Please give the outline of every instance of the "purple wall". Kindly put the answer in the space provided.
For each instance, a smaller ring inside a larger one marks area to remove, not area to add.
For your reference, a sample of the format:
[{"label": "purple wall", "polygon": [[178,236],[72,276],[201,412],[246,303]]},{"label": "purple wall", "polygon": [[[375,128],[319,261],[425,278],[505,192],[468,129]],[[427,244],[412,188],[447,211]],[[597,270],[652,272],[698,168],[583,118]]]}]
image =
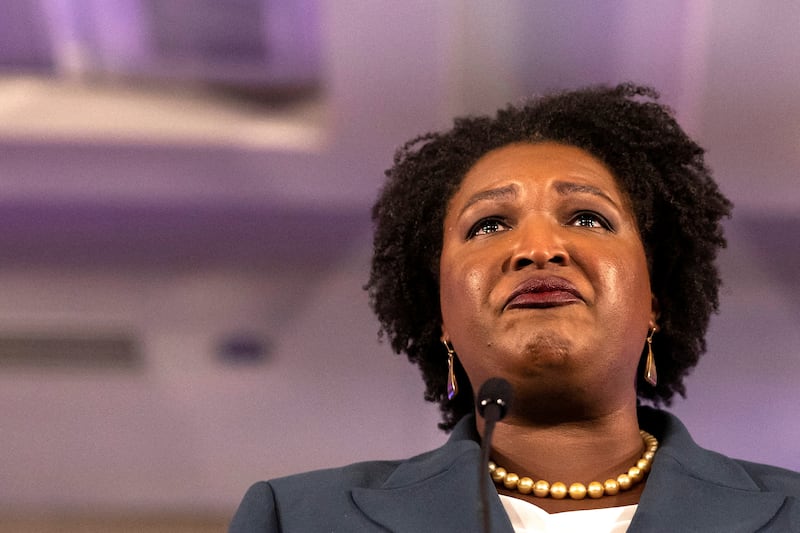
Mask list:
[{"label": "purple wall", "polygon": [[[798,105],[792,88],[800,86],[798,6],[788,0],[767,11],[748,4],[624,1],[610,9],[583,2],[507,2],[462,7],[446,2],[340,2],[318,5],[321,89],[282,107],[266,109],[180,91],[141,98],[134,84],[67,92],[31,80],[0,78],[0,335],[123,335],[136,339],[142,364],[131,369],[0,366],[0,446],[5,458],[0,484],[0,509],[203,509],[229,514],[250,481],[368,458],[406,456],[441,443],[436,409],[422,401],[422,384],[414,369],[376,340],[377,327],[361,287],[366,279],[371,235],[369,210],[396,145],[417,133],[446,126],[452,115],[490,110],[545,88],[634,79],[658,85],[683,122],[705,144],[721,185],[738,207],[728,227],[730,246],[720,259],[725,281],[721,310],[709,332],[709,352],[688,382],[688,397],[673,406],[702,444],[735,456],[800,469],[800,425],[793,414],[800,401],[800,334],[797,329],[800,255]],[[264,361],[234,364],[218,356],[220,342],[244,336],[269,348]],[[299,140],[289,149],[279,141],[293,135]],[[4,59],[23,57],[8,47]]]}]

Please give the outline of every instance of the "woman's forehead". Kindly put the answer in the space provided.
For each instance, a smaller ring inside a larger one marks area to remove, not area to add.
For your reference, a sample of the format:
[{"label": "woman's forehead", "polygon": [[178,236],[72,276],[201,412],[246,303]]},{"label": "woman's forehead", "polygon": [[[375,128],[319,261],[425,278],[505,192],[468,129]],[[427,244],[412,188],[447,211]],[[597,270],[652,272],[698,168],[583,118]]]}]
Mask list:
[{"label": "woman's forehead", "polygon": [[593,192],[613,197],[621,202],[626,199],[619,186],[616,179],[604,163],[585,150],[569,145],[551,142],[540,143],[514,143],[497,148],[483,155],[465,174],[453,196],[453,201],[457,198],[463,202],[468,202],[476,194],[480,196],[482,191],[501,191],[505,194],[514,195],[515,183],[532,180],[550,182],[560,192]]}]

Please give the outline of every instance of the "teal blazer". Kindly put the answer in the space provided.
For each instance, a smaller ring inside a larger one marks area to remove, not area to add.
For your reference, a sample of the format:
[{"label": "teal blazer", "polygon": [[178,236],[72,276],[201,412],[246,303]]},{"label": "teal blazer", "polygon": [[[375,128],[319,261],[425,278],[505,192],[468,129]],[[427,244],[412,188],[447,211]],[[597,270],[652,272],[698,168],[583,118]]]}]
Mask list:
[{"label": "teal blazer", "polygon": [[[459,422],[446,444],[437,449],[406,460],[365,462],[339,468],[311,472],[254,484],[247,492],[230,525],[229,533],[277,532],[298,533],[331,532],[481,532],[477,515],[479,442],[473,417],[466,417]],[[661,444],[628,532],[700,532],[705,533],[800,532],[800,474],[775,467],[731,459],[699,447],[679,420],[666,412],[642,407],[639,412],[640,425],[659,439]],[[490,490],[490,513],[493,533],[514,533],[496,490]],[[484,483],[492,484],[487,474]]]}]

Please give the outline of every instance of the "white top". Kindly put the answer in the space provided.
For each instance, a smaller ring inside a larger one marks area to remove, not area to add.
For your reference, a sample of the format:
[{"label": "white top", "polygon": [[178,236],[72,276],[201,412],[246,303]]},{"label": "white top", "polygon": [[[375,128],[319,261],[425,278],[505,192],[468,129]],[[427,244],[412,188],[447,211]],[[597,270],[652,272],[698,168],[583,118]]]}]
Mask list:
[{"label": "white top", "polygon": [[634,505],[588,510],[579,510],[550,514],[539,507],[524,500],[503,495],[499,495],[501,500],[516,533],[626,533],[638,505]]}]

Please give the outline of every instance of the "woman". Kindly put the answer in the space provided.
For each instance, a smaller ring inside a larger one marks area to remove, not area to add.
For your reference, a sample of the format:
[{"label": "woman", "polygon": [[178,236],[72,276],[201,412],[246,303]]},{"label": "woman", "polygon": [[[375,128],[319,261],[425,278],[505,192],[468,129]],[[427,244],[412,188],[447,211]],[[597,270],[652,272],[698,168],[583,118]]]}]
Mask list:
[{"label": "woman", "polygon": [[705,349],[704,337],[710,314],[718,308],[719,276],[713,260],[724,241],[720,220],[731,211],[703,162],[703,150],[684,134],[652,89],[623,85],[555,94],[500,111],[497,116],[460,119],[449,132],[418,137],[400,149],[372,215],[376,223],[375,249],[368,288],[373,306],[393,347],[419,366],[426,382],[426,399],[440,403],[444,429],[453,433],[444,447],[405,461],[365,463],[255,484],[244,498],[230,531],[480,531],[477,512],[479,445],[483,431],[483,420],[474,416],[474,390],[491,377],[505,378],[516,396],[509,414],[497,426],[491,448],[492,470],[481,483],[494,483],[489,508],[493,531],[800,531],[800,473],[734,460],[697,447],[676,417],[639,403],[641,399],[659,405],[684,392],[683,380]]}]

